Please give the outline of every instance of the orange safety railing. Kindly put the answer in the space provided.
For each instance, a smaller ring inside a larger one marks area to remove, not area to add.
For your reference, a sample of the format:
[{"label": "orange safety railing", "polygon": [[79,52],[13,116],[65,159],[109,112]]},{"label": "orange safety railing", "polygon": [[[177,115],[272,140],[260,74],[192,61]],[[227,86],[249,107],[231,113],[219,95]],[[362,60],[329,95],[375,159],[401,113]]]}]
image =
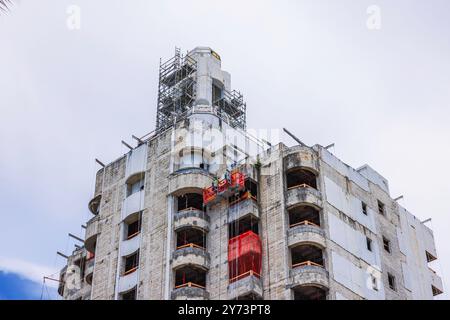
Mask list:
[{"label": "orange safety railing", "polygon": [[231,202],[230,205],[231,206],[235,204],[248,199],[252,199],[256,201],[257,201],[257,199],[256,197],[252,195],[250,191],[247,191],[239,198]]},{"label": "orange safety railing", "polygon": [[287,188],[289,189],[286,190],[289,190],[299,188],[312,188],[311,186],[305,183],[297,185]]},{"label": "orange safety railing", "polygon": [[203,289],[205,289],[205,286],[200,285],[192,282],[188,282],[177,286],[175,286],[175,289],[187,287],[193,287]]},{"label": "orange safety railing", "polygon": [[134,272],[139,268],[137,267],[138,266],[134,267],[128,270],[123,273],[123,276],[130,274]]},{"label": "orange safety railing", "polygon": [[298,223],[292,224],[288,227],[292,228],[300,225],[309,225],[317,227],[321,228],[320,227],[320,226],[308,220],[305,220]]},{"label": "orange safety railing", "polygon": [[253,275],[259,278],[260,278],[260,274],[252,270],[246,272],[235,277],[229,279],[229,281],[230,283],[239,280],[248,276],[253,276]]},{"label": "orange safety railing", "polygon": [[138,231],[134,233],[128,236],[127,235],[127,240],[129,240],[133,238],[139,234],[140,234],[140,231]]},{"label": "orange safety railing", "polygon": [[179,246],[175,249],[177,250],[190,247],[191,248],[198,248],[204,250],[206,250],[206,248],[195,244],[193,243],[188,243],[190,244],[181,245],[183,246]]},{"label": "orange safety railing", "polygon": [[309,261],[306,261],[299,263],[293,265],[292,268],[302,267],[307,266],[314,266],[324,268],[324,266],[323,265],[307,260]]}]

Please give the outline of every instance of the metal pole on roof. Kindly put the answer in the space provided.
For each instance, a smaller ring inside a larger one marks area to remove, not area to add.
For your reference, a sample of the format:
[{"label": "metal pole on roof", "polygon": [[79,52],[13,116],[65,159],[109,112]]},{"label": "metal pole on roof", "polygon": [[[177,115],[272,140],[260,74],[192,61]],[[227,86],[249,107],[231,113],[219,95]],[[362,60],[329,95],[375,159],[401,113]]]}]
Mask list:
[{"label": "metal pole on roof", "polygon": [[299,139],[289,131],[285,128],[282,129],[298,143],[302,146],[307,147],[307,145],[305,144]]}]

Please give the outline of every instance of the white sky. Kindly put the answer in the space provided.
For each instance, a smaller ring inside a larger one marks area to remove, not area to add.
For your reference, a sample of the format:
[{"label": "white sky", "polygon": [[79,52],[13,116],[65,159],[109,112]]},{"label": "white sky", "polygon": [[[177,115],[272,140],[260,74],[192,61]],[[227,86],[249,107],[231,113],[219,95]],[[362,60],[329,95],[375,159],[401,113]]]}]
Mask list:
[{"label": "white sky", "polygon": [[[389,180],[392,196],[404,195],[403,205],[421,219],[432,218],[439,258],[432,267],[446,279],[450,279],[449,216],[450,174],[448,165],[450,161],[450,40],[449,2],[445,0],[397,1],[231,1],[59,0],[17,0],[8,15],[0,14],[0,214],[2,219],[0,237],[0,269],[33,264],[31,278],[36,279],[36,270],[58,269],[64,262],[54,254],[57,250],[69,253],[75,243],[66,236],[68,232],[81,235],[81,224],[91,217],[86,205],[92,196],[96,169],[94,157],[108,163],[127,151],[119,141],[131,141],[131,134],[141,135],[154,130],[159,58],[170,58],[176,45],[185,51],[199,45],[210,46],[221,55],[223,68],[232,74],[232,87],[243,92],[247,105],[248,128],[287,128],[308,144],[336,144],[333,152],[345,162],[355,167],[368,163]],[[66,8],[73,3],[81,7],[81,30],[68,30]],[[374,4],[381,8],[381,30],[369,30],[366,26],[368,6]]]}]

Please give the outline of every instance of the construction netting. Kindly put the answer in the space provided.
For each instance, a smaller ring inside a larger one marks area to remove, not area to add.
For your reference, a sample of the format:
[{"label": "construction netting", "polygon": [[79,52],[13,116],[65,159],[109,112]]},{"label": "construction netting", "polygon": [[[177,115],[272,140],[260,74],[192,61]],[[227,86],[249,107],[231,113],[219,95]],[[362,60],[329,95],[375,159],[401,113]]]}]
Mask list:
[{"label": "construction netting", "polygon": [[260,237],[255,233],[251,231],[248,231],[229,240],[228,251],[229,278],[231,283],[249,275],[254,275],[259,277],[261,272],[262,248]]}]

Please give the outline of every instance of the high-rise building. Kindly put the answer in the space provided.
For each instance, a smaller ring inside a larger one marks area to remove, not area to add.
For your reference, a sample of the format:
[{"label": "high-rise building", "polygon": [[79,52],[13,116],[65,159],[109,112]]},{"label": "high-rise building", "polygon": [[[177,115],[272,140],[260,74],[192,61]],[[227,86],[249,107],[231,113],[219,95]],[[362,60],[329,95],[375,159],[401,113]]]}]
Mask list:
[{"label": "high-rise building", "polygon": [[381,299],[431,299],[443,291],[441,279],[429,266],[437,257],[432,230],[391,198],[387,180],[368,165],[355,169],[344,163],[320,145],[308,146],[293,136],[299,144],[291,148],[281,143],[273,145],[246,131],[246,106],[240,93],[231,89],[230,74],[221,69],[221,57],[208,47],[198,47],[183,56],[177,49],[174,57],[160,65],[156,130],[147,136],[136,138],[137,144],[125,155],[101,168],[96,175],[95,192],[88,206],[94,217],[87,222],[84,246],[76,249],[67,259],[67,266],[61,270],[59,292],[64,299]]}]

